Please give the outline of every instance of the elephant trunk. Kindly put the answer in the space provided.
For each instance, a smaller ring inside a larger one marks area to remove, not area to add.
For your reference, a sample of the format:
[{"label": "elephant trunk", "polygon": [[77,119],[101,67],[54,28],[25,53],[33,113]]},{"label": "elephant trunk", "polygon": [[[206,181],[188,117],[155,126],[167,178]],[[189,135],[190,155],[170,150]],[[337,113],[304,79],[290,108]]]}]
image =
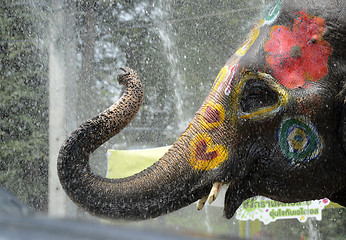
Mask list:
[{"label": "elephant trunk", "polygon": [[87,211],[97,216],[109,218],[138,219],[144,219],[158,216],[181,208],[199,199],[207,193],[211,186],[203,186],[197,187],[199,183],[199,172],[190,167],[188,159],[188,136],[182,136],[160,160],[150,167],[135,175],[120,179],[108,179],[95,175],[91,170],[89,164],[89,155],[105,142],[118,133],[130,122],[138,111],[143,99],[143,89],[139,79],[133,70],[126,68],[124,73],[118,76],[118,81],[126,86],[125,92],[119,100],[104,112],[82,124],[79,128],[72,133],[63,145],[58,155],[58,174],[62,186],[71,199],[78,205]]}]

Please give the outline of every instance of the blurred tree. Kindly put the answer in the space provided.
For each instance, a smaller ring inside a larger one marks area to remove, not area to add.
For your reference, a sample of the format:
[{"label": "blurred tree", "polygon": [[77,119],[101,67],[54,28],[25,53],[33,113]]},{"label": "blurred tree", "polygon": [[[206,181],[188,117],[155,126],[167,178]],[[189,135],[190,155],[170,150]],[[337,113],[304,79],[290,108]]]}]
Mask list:
[{"label": "blurred tree", "polygon": [[3,0],[0,7],[0,133],[0,184],[29,205],[38,210],[46,210],[48,156],[48,116],[47,67],[47,51],[42,45],[44,30],[47,26],[47,20],[42,14],[42,6],[20,1]]},{"label": "blurred tree", "polygon": [[79,104],[77,104],[77,120],[81,123],[97,114],[99,106],[98,102],[99,95],[95,89],[96,85],[95,76],[95,52],[96,30],[97,24],[96,20],[97,16],[96,17],[97,0],[88,0],[86,1],[78,1],[77,4],[79,6],[77,16],[81,22],[79,35],[80,37],[80,52],[82,57],[81,62],[80,77],[78,83],[78,100]]}]

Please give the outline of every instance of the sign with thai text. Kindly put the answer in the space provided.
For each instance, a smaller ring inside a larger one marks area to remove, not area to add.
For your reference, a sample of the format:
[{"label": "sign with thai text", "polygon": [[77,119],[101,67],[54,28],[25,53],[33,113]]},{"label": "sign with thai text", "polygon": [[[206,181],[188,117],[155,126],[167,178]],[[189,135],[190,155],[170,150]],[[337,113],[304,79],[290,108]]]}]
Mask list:
[{"label": "sign with thai text", "polygon": [[265,224],[275,221],[279,219],[296,219],[301,222],[305,222],[309,218],[315,217],[318,221],[322,219],[322,209],[330,203],[330,200],[326,198],[319,200],[307,201],[295,203],[283,203],[259,196],[259,197],[252,198],[245,201],[242,204],[238,209],[236,213],[236,219],[245,221],[248,220],[253,220],[257,219],[261,221]]}]

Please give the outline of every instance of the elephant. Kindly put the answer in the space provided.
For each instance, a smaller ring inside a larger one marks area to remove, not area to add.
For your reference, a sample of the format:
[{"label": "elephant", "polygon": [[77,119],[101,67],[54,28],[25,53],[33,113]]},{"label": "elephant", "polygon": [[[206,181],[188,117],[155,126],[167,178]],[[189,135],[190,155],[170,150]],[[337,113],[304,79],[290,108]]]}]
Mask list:
[{"label": "elephant", "polygon": [[102,113],[82,124],[69,136],[60,149],[57,163],[58,175],[63,189],[76,204],[91,214],[105,218],[135,220],[153,218],[179,209],[197,201],[197,208],[201,209],[205,203],[214,201],[222,184],[228,186],[224,203],[224,217],[230,219],[244,200],[259,195],[283,202],[295,202],[326,198],[346,207],[346,128],[345,41],[346,37],[345,6],[344,1],[279,0],[272,5],[264,16],[252,29],[243,45],[233,54],[218,74],[208,95],[187,128],[165,155],[150,167],[132,176],[118,179],[110,179],[94,174],[89,165],[89,155],[101,145],[117,134],[132,120],[139,109],[143,99],[143,88],[137,73],[130,68],[124,67],[118,77],[118,82],[126,87],[120,99]]}]

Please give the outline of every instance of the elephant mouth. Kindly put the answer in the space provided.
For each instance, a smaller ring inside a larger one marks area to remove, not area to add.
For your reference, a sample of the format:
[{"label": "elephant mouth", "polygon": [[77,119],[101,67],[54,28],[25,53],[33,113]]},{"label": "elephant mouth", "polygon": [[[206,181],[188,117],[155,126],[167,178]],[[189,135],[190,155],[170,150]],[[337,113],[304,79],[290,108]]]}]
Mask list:
[{"label": "elephant mouth", "polygon": [[197,205],[196,206],[197,210],[199,210],[203,209],[204,206],[207,201],[210,204],[212,204],[216,199],[220,191],[223,184],[222,182],[215,182],[212,187],[209,194],[205,196],[197,201]]},{"label": "elephant mouth", "polygon": [[245,200],[253,196],[253,192],[251,191],[251,187],[249,187],[249,181],[243,180],[245,181],[239,180],[233,180],[226,183],[219,182],[215,182],[212,186],[209,194],[202,198],[197,201],[196,207],[198,211],[202,209],[206,203],[211,204],[216,200],[219,195],[220,191],[223,186],[228,188],[225,195],[224,202],[223,216],[228,219],[232,218],[236,211]]}]

